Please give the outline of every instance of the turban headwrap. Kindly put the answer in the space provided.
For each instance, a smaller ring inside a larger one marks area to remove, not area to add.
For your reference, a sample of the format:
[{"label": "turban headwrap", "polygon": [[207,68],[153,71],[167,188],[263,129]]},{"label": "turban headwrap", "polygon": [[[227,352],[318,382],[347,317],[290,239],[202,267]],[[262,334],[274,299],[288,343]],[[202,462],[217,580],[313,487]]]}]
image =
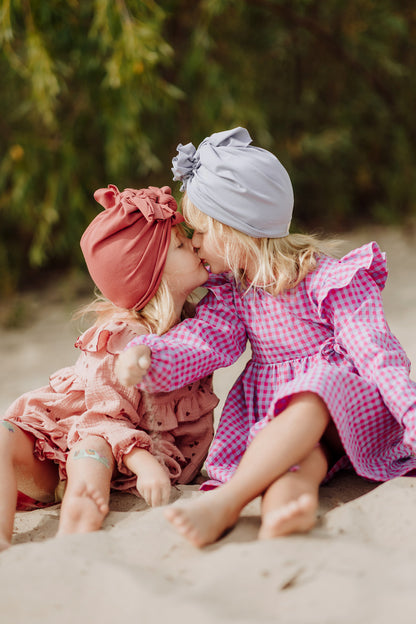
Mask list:
[{"label": "turban headwrap", "polygon": [[153,187],[138,190],[128,188],[121,192],[113,184],[95,191],[94,198],[106,209],[95,217],[85,231],[81,239],[81,247],[90,275],[104,296],[120,307],[131,309],[141,309],[152,299],[160,284],[170,242],[172,226],[183,221],[183,217],[177,210],[177,205],[168,185],[161,188]]},{"label": "turban headwrap", "polygon": [[192,203],[205,214],[250,236],[257,238],[285,237],[288,233],[292,214],[294,200],[291,180],[286,170],[277,158],[269,151],[251,145],[252,139],[246,129],[238,127],[230,130],[216,133],[204,139],[196,150],[192,143],[177,145],[178,155],[172,159],[174,179],[182,181],[181,191],[186,191]]}]

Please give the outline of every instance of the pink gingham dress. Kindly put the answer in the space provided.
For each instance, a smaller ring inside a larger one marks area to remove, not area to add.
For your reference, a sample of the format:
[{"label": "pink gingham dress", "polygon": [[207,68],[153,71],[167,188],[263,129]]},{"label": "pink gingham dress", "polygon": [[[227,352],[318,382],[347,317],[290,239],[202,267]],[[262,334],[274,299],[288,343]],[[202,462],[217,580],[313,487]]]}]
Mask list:
[{"label": "pink gingham dress", "polygon": [[213,437],[213,411],[219,400],[212,391],[212,379],[210,375],[167,393],[146,394],[135,388],[128,388],[119,383],[114,371],[115,358],[132,338],[146,331],[140,324],[128,324],[124,321],[112,320],[102,325],[91,327],[80,336],[75,344],[80,353],[75,365],[64,368],[51,375],[48,386],[25,393],[9,407],[3,418],[31,434],[34,439],[34,455],[41,459],[50,459],[58,464],[61,479],[66,480],[66,461],[69,450],[79,441],[90,435],[101,436],[110,444],[116,465],[116,470],[111,484],[113,489],[129,491],[138,494],[135,488],[136,478],[123,462],[123,456],[136,447],[147,449],[167,468],[172,483],[190,483],[201,469]]},{"label": "pink gingham dress", "polygon": [[244,350],[248,339],[251,343],[252,357],[229,393],[206,463],[211,480],[226,482],[236,469],[247,446],[259,430],[282,411],[295,393],[309,391],[318,394],[327,404],[346,453],[338,468],[350,462],[358,474],[371,480],[382,481],[403,475],[416,468],[416,384],[409,377],[410,363],[398,340],[393,336],[384,317],[381,295],[387,276],[385,258],[375,242],[354,250],[340,260],[324,256],[320,258],[316,270],[309,274],[296,289],[275,297],[260,289],[252,289],[243,294],[232,279],[223,275],[211,277],[208,283],[209,293],[198,306],[195,318],[186,320],[162,337],[151,335],[133,340],[130,344],[145,343],[152,348],[152,366],[142,386],[152,391],[172,389],[234,362]]}]

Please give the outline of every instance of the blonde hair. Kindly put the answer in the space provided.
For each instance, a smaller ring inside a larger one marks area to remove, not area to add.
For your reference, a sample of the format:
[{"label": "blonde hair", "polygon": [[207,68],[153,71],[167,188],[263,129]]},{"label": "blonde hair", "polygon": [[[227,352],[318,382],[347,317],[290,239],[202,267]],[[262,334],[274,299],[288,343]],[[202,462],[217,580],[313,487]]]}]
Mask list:
[{"label": "blonde hair", "polygon": [[[206,232],[218,246],[230,271],[237,282],[246,290],[254,287],[263,288],[274,295],[296,287],[306,276],[316,268],[318,259],[322,255],[330,255],[337,247],[338,241],[320,239],[314,235],[290,234],[282,238],[254,238],[218,221],[203,213],[193,204],[185,192],[182,201],[182,211],[188,225],[194,230]],[[257,269],[249,281],[247,274],[247,268],[254,265]]]},{"label": "blonde hair", "polygon": [[[178,322],[175,310],[173,296],[162,275],[161,282],[155,294],[142,310],[120,308],[106,298],[96,289],[96,296],[95,300],[81,308],[74,316],[74,318],[84,317],[91,314],[95,315],[94,325],[100,325],[115,317],[119,319],[133,324],[137,323],[144,327],[151,333],[160,335],[166,332]],[[181,319],[191,316],[194,309],[195,297],[191,294],[187,299],[182,311]],[[185,228],[180,224],[173,226],[185,233]]]}]

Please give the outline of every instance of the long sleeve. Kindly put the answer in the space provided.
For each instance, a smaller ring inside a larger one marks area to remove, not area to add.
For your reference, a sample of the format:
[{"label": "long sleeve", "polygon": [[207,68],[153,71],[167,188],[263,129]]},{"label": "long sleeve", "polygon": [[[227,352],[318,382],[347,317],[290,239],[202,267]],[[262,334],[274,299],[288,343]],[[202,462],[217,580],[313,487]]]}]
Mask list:
[{"label": "long sleeve", "polygon": [[119,384],[113,371],[114,363],[114,356],[108,353],[104,354],[96,354],[86,353],[84,363],[88,365],[89,374],[84,387],[84,410],[77,418],[72,419],[72,426],[68,433],[68,447],[71,448],[79,441],[93,435],[104,438],[110,446],[119,471],[129,475],[129,471],[123,464],[124,455],[128,453],[135,447],[152,451],[152,440],[146,431],[142,430],[138,410],[140,399],[140,392],[135,388],[126,388]]},{"label": "long sleeve", "polygon": [[185,320],[162,336],[150,335],[137,337],[130,342],[128,347],[138,344],[145,344],[152,349],[152,362],[150,370],[139,387],[150,392],[167,391],[176,389],[210,374],[216,369],[228,366],[237,360],[246,347],[247,339],[244,323],[235,311],[232,288],[224,278],[218,278],[222,280],[217,288],[215,285],[198,306],[194,318]]},{"label": "long sleeve", "polygon": [[[90,328],[78,339],[76,346],[81,350],[81,354],[74,368],[76,382],[72,384],[68,399],[75,413],[66,422],[71,425],[68,431],[68,447],[72,448],[77,442],[91,435],[99,436],[105,439],[111,447],[114,458],[120,471],[129,474],[123,463],[123,456],[137,446],[150,451],[152,447],[151,437],[143,429],[138,411],[142,393],[136,388],[128,388],[119,383],[114,371],[115,356],[123,351],[128,341],[138,333],[122,322],[111,321],[104,326]],[[51,383],[57,383],[56,379]]]},{"label": "long sleeve", "polygon": [[359,375],[371,383],[376,385],[387,407],[396,420],[406,428],[405,441],[416,450],[416,383],[409,378],[410,362],[398,340],[391,332],[385,319],[380,290],[373,278],[366,270],[358,270],[346,285],[340,288],[330,288],[322,301],[321,312],[323,318],[333,324],[335,344],[342,354],[353,363]]}]

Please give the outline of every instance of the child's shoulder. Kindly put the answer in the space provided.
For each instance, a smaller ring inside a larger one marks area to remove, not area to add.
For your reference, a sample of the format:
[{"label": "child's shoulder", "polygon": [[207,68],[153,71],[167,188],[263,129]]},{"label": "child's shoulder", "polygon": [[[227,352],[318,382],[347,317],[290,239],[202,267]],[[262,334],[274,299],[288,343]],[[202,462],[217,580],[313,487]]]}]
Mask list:
[{"label": "child's shoulder", "polygon": [[370,277],[377,285],[381,291],[384,287],[387,279],[387,270],[385,254],[381,251],[377,243],[373,241],[360,247],[353,249],[340,259],[327,256],[322,256],[319,260],[316,270],[309,275],[309,287],[313,290],[321,292],[321,296],[333,289],[340,289],[346,287],[354,278],[359,273],[364,274]]},{"label": "child's shoulder", "polygon": [[148,333],[145,327],[138,322],[137,323],[132,320],[113,318],[106,321],[100,324],[96,324],[87,329],[78,339],[75,346],[85,352],[96,352],[105,351],[111,354],[117,354],[122,352],[130,341],[136,336]]}]

